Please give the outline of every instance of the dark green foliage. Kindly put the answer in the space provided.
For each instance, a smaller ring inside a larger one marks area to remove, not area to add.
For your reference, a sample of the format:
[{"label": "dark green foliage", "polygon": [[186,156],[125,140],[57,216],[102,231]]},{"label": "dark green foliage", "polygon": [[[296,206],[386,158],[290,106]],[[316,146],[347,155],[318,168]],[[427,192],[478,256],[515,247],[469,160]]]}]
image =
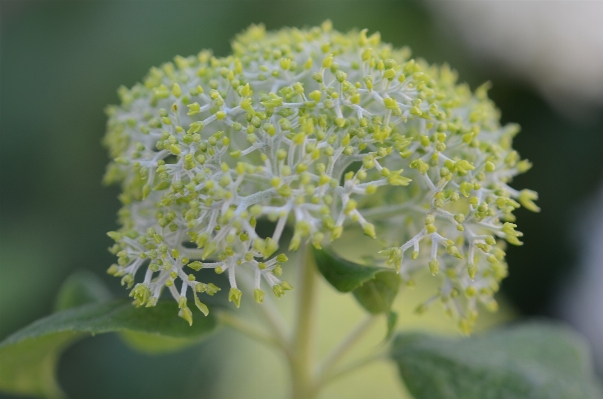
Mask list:
[{"label": "dark green foliage", "polygon": [[395,271],[386,268],[362,265],[349,261],[340,257],[330,250],[315,250],[314,252],[317,266],[320,272],[331,285],[340,292],[352,292],[359,303],[370,313],[374,314],[387,313],[391,308],[393,301],[398,293],[401,281],[400,277]]}]

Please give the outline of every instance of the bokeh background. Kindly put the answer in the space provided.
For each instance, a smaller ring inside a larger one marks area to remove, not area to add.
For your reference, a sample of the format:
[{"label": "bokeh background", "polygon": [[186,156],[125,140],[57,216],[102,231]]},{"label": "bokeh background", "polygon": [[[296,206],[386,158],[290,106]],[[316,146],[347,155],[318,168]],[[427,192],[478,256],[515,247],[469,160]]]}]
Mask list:
[{"label": "bokeh background", "polygon": [[[487,80],[494,82],[490,95],[502,111],[503,122],[518,122],[523,130],[514,143],[520,154],[534,162],[533,170],[515,180],[515,186],[532,188],[540,193],[542,213],[517,212],[521,230],[525,233],[525,246],[509,249],[510,276],[502,285],[503,312],[483,320],[482,329],[511,318],[545,316],[567,320],[589,338],[601,373],[603,369],[603,93],[603,29],[597,19],[603,15],[603,2],[503,1],[266,1],[50,1],[0,0],[0,339],[51,311],[58,286],[73,270],[88,269],[103,277],[117,295],[124,295],[117,281],[103,276],[113,259],[106,249],[111,243],[105,233],[116,228],[117,188],[100,185],[107,159],[100,142],[105,126],[104,106],[117,101],[116,88],[138,82],[151,66],[210,47],[219,56],[228,55],[230,38],[252,23],[264,23],[270,30],[286,26],[312,26],[331,18],[336,29],[366,28],[380,31],[384,41],[412,47],[414,56],[436,63],[449,62],[473,88]],[[232,333],[221,331],[218,336],[181,353],[151,356],[132,351],[114,335],[101,336],[78,343],[66,352],[59,366],[59,380],[71,398],[217,398],[244,397],[281,398],[285,383],[278,358]],[[391,368],[383,364],[333,386],[325,397],[366,398],[378,382],[387,397],[406,397]],[[336,341],[361,313],[356,305],[323,286],[326,306],[321,314],[324,348]],[[404,292],[398,303],[402,326],[455,331],[437,312],[422,319],[412,315],[413,301],[422,296],[420,291]],[[383,331],[376,329],[365,346],[375,345]],[[334,317],[342,322],[335,328],[326,323]]]}]

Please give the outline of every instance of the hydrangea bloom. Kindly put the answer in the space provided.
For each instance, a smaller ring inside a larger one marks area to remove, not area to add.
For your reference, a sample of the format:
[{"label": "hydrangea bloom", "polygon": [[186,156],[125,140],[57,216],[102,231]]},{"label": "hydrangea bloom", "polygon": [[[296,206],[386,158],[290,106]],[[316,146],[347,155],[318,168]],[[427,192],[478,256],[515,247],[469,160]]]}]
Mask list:
[{"label": "hydrangea bloom", "polygon": [[[536,211],[536,194],[530,190],[517,191],[506,184],[531,166],[510,147],[518,129],[517,125],[499,126],[499,112],[487,97],[487,84],[472,93],[466,84],[456,84],[457,74],[447,66],[436,66],[410,58],[410,50],[381,43],[378,32],[368,37],[366,30],[340,34],[327,23],[320,28],[267,31],[261,26],[253,26],[234,40],[233,55],[219,59],[207,51],[153,68],[142,84],[120,89],[121,106],[108,107],[109,120],[105,143],[113,160],[104,179],[122,184],[121,230],[109,233],[116,242],[112,249],[119,261],[108,270],[129,287],[137,305],[154,306],[165,286],[179,303],[181,317],[193,322],[186,298],[189,288],[194,294],[196,305],[206,314],[208,309],[197,297],[197,292],[212,295],[220,288],[197,281],[191,271],[209,267],[230,277],[229,299],[239,306],[242,293],[237,286],[237,274],[250,273],[255,279],[255,299],[262,303],[266,286],[279,297],[292,286],[279,278],[286,255],[276,255],[286,223],[294,226],[289,251],[308,241],[316,247],[338,238],[349,224],[358,224],[366,235],[395,244],[384,251],[386,265],[396,268],[410,284],[415,270],[426,269],[442,278],[441,288],[420,310],[438,297],[466,329],[475,318],[478,301],[495,308],[494,293],[507,273],[503,240],[520,245],[512,212],[521,205]],[[276,222],[272,235],[262,239],[256,232],[256,219],[265,217]],[[137,273],[144,276],[135,284]]]}]

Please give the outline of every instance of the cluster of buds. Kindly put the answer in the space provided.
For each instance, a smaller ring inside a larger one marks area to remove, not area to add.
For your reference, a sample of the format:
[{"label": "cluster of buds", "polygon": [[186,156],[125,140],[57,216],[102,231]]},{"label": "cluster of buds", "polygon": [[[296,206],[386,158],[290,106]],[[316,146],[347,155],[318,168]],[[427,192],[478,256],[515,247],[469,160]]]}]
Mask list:
[{"label": "cluster of buds", "polygon": [[[153,68],[142,84],[120,89],[121,105],[108,108],[109,121],[105,142],[114,161],[108,166],[105,181],[122,183],[120,230],[109,234],[117,242],[111,249],[120,260],[108,270],[130,288],[137,306],[154,306],[165,286],[179,303],[181,316],[192,323],[192,314],[187,305],[187,290],[193,291],[196,305],[206,314],[207,308],[197,297],[198,292],[212,295],[220,288],[197,281],[192,271],[209,268],[229,276],[229,299],[239,306],[242,294],[236,282],[242,272],[255,284],[254,299],[263,302],[265,285],[278,297],[293,287],[279,278],[287,256],[278,254],[285,225],[291,225],[293,233],[288,249],[294,251],[307,241],[318,248],[356,225],[367,235],[396,245],[383,251],[387,264],[397,269],[409,284],[414,271],[422,268],[442,277],[442,288],[423,307],[438,297],[466,329],[475,319],[478,301],[494,308],[493,295],[506,272],[504,241],[520,244],[511,213],[521,205],[536,211],[534,191],[516,191],[507,185],[513,176],[531,167],[510,147],[518,126],[500,127],[498,111],[488,97],[486,84],[472,93],[466,84],[456,84],[457,74],[446,65],[438,67],[410,58],[410,50],[381,43],[379,33],[368,36],[366,30],[339,34],[327,21],[320,28],[267,31],[261,26],[253,26],[234,40],[233,55],[219,59],[207,51]],[[259,217],[274,221],[274,230],[269,237],[260,237],[255,229]],[[144,279],[136,284],[135,276],[142,267]],[[408,261],[402,259],[409,248],[413,252]]]}]

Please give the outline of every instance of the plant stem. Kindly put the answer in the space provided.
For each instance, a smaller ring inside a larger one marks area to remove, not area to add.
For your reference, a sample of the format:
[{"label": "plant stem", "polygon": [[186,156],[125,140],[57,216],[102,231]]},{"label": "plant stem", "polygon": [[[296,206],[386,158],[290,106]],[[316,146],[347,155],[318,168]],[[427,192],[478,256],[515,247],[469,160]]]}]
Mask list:
[{"label": "plant stem", "polygon": [[218,312],[218,318],[219,322],[251,338],[270,346],[275,346],[284,349],[278,339],[263,331],[241,318],[225,311]]},{"label": "plant stem", "polygon": [[307,247],[300,248],[299,268],[300,272],[297,287],[298,292],[295,327],[292,342],[291,355],[288,359],[290,368],[292,385],[292,391],[291,395],[292,399],[311,399],[315,398],[317,393],[313,376],[313,362],[314,326],[316,318],[317,306],[317,295],[316,291],[317,281],[317,277],[314,262],[306,258]]},{"label": "plant stem", "polygon": [[339,378],[347,374],[365,366],[375,361],[385,359],[386,355],[383,353],[376,353],[367,356],[356,361],[350,363],[335,371],[324,376],[321,380],[317,387],[319,388],[330,383]]},{"label": "plant stem", "polygon": [[288,348],[287,339],[287,328],[282,316],[271,298],[267,296],[263,304],[256,307],[268,323],[276,338],[283,346],[283,347]]},{"label": "plant stem", "polygon": [[[317,313],[318,295],[317,291],[318,275],[313,259],[308,259],[308,246],[304,246],[299,249],[298,265],[299,275],[295,290],[297,294],[294,327],[291,339],[286,338],[287,332],[282,317],[274,305],[269,299],[263,304],[256,307],[265,318],[270,329],[270,333],[263,331],[252,324],[237,316],[225,311],[219,312],[218,317],[221,323],[260,342],[279,348],[284,354],[288,364],[291,377],[291,399],[315,399],[320,389],[330,382],[371,362],[383,358],[383,354],[372,355],[349,364],[337,370],[333,370],[341,359],[359,340],[362,336],[373,324],[377,317],[369,315],[362,319],[325,358],[319,366],[315,368],[314,359],[314,345],[315,325]],[[249,276],[245,276],[242,282],[249,287],[253,286]]]},{"label": "plant stem", "polygon": [[[264,303],[254,307],[265,319],[272,333],[273,337],[284,351],[286,355],[289,355],[289,344],[287,341],[286,325],[282,317],[271,298],[267,296]],[[242,277],[241,282],[246,286],[249,291],[253,290],[253,284],[249,275],[241,273]]]},{"label": "plant stem", "polygon": [[333,368],[342,358],[360,339],[364,334],[373,324],[377,318],[374,315],[368,314],[353,328],[325,358],[322,363],[318,366],[316,374],[319,377],[330,373]]}]

